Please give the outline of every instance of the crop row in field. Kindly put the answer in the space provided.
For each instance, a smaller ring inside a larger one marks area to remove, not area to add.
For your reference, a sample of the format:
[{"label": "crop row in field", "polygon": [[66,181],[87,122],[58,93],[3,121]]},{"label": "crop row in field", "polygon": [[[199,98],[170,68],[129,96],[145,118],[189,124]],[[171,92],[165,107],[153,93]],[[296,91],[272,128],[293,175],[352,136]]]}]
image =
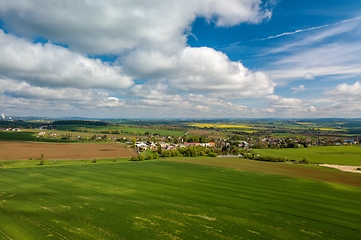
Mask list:
[{"label": "crop row in field", "polygon": [[43,239],[47,238],[64,239],[223,239],[316,239],[355,239],[360,236],[361,230],[359,201],[361,193],[358,188],[279,176],[239,171],[223,168],[159,161],[131,162],[115,164],[28,168],[24,169],[1,169],[0,213],[2,221],[0,237],[7,239]]},{"label": "crop row in field", "polygon": [[361,146],[318,146],[320,147],[296,148],[270,149],[254,149],[253,152],[259,154],[263,156],[267,156],[284,157],[290,159],[300,160],[303,158],[307,158],[310,162],[315,163],[339,164],[342,165],[361,165]]}]

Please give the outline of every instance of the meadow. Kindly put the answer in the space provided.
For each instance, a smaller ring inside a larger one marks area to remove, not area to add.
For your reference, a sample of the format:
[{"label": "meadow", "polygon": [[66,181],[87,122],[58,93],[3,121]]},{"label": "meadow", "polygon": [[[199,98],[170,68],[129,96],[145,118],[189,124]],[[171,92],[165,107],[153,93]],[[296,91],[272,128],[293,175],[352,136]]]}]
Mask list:
[{"label": "meadow", "polygon": [[244,170],[159,160],[140,162],[120,162],[109,164],[84,164],[60,166],[40,166],[32,168],[0,168],[0,215],[1,221],[0,238],[5,239],[229,239],[358,239],[361,233],[361,210],[359,206],[361,195],[361,188],[346,185]]},{"label": "meadow", "polygon": [[315,163],[337,164],[342,165],[348,165],[357,166],[361,165],[361,147],[358,145],[354,146],[316,146],[305,148],[294,148],[272,149],[254,149],[253,152],[262,156],[267,156],[284,157],[290,159],[300,160],[303,158],[307,158],[310,162]]},{"label": "meadow", "polygon": [[180,130],[175,130],[167,129],[163,126],[145,126],[141,127],[139,126],[123,125],[111,126],[113,125],[105,126],[84,125],[74,124],[64,124],[56,126],[56,129],[62,131],[74,131],[76,132],[83,128],[85,130],[86,130],[91,133],[99,133],[119,131],[121,134],[126,135],[142,135],[146,133],[163,135],[166,136],[180,136],[184,135],[185,132]]},{"label": "meadow", "polygon": [[0,140],[17,141],[35,141],[36,139],[36,133],[33,131],[16,132],[8,131],[0,131]]},{"label": "meadow", "polygon": [[[52,138],[39,138],[38,136],[39,130],[27,130],[25,131],[18,132],[6,131],[0,131],[0,141],[28,141],[47,142],[68,142],[66,143],[74,142],[74,140],[68,140],[62,139],[56,138],[58,139]],[[69,134],[69,132],[62,132],[65,134]],[[53,131],[52,131],[50,132],[55,132]]]}]

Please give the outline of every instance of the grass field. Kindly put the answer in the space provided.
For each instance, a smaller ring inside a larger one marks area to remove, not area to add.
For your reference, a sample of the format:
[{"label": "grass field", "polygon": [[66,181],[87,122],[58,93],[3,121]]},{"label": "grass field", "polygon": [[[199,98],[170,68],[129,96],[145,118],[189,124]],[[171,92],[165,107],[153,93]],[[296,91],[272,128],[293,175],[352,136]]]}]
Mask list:
[{"label": "grass field", "polygon": [[254,149],[253,151],[263,156],[278,156],[285,157],[289,159],[301,160],[302,158],[306,158],[313,163],[322,163],[333,164],[348,165],[352,165],[356,166],[361,165],[361,146],[318,146],[320,147],[296,148],[272,149]]},{"label": "grass field", "polygon": [[33,131],[26,132],[28,131],[22,132],[2,131],[0,131],[0,140],[18,141],[32,141],[36,140],[36,133]]},{"label": "grass field", "polygon": [[[58,139],[44,138],[38,138],[38,133],[41,131],[36,131],[29,130],[25,131],[18,132],[4,131],[0,131],[0,141],[28,141],[47,142],[73,142],[75,141],[69,140]],[[64,134],[72,134],[72,132],[67,132]],[[55,132],[53,131],[46,131],[49,132]]]},{"label": "grass field", "polygon": [[175,130],[170,130],[162,128],[152,127],[135,127],[126,125],[112,126],[104,126],[82,125],[80,126],[76,124],[65,124],[63,125],[56,126],[58,130],[67,131],[75,131],[79,129],[80,127],[87,128],[94,131],[94,132],[113,131],[117,130],[122,132],[122,134],[131,135],[136,135],[140,134],[142,135],[146,133],[157,134],[164,136],[180,136],[184,135],[185,131]]},{"label": "grass field", "polygon": [[0,239],[358,239],[361,233],[361,210],[359,206],[361,195],[361,188],[304,179],[237,170],[229,168],[208,166],[158,160],[139,162],[125,162],[110,164],[90,164],[53,167],[41,166],[33,168],[0,169],[0,216],[1,222]]}]

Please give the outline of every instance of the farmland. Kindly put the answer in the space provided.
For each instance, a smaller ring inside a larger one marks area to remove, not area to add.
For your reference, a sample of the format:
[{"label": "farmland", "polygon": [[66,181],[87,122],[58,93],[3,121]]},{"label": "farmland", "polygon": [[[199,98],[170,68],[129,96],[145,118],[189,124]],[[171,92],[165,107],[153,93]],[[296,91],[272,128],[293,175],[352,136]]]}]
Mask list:
[{"label": "farmland", "polygon": [[33,160],[42,158],[54,160],[75,159],[89,159],[125,157],[129,158],[137,154],[133,151],[114,143],[91,144],[71,143],[47,143],[25,142],[0,142],[0,160],[24,160],[33,159]]},{"label": "farmland", "polygon": [[[327,121],[321,120],[297,121],[275,120],[213,121],[97,121],[74,121],[19,122],[2,122],[0,134],[0,217],[1,221],[0,239],[204,239],[355,239],[361,235],[361,210],[359,206],[361,194],[361,174],[345,172],[315,165],[321,163],[348,165],[361,165],[361,149],[358,134],[360,126],[358,121]],[[280,156],[291,161],[278,163],[258,161]],[[224,154],[228,156],[242,154],[254,160],[235,157],[215,157]],[[144,161],[150,156],[157,155],[161,158]],[[303,158],[314,164],[300,164]],[[140,161],[129,161],[132,156]]]},{"label": "farmland", "polygon": [[251,126],[235,124],[231,124],[217,123],[193,123],[188,125],[190,126],[202,128],[211,128],[228,129],[226,128],[233,129],[238,129],[236,128],[243,129],[249,129],[253,128]]},{"label": "farmland", "polygon": [[262,155],[281,157],[284,157],[288,159],[293,159],[300,160],[303,158],[307,158],[310,162],[315,163],[339,164],[342,165],[354,165],[356,166],[361,165],[361,146],[321,146],[319,147],[297,148],[273,149],[257,149],[253,150],[254,153]]},{"label": "farmland", "polygon": [[0,179],[2,186],[0,193],[0,213],[2,221],[0,236],[4,239],[130,239],[214,239],[357,239],[361,232],[359,200],[361,196],[360,187],[354,187],[344,184],[329,183],[317,181],[222,167],[216,167],[158,160],[139,162],[123,162],[111,164],[89,164],[69,166],[0,169]]}]

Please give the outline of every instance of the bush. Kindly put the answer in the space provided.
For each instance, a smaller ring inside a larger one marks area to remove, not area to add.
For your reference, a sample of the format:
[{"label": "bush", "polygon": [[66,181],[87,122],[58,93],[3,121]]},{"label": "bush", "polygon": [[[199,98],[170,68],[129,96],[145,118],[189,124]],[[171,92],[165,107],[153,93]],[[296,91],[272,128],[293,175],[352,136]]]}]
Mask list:
[{"label": "bush", "polygon": [[166,157],[171,157],[172,155],[170,150],[166,150],[164,151],[163,152],[163,156]]},{"label": "bush", "polygon": [[300,163],[305,164],[309,164],[310,162],[307,158],[303,158],[300,162]]},{"label": "bush", "polygon": [[211,152],[207,155],[210,157],[217,157],[217,154],[215,153]]},{"label": "bush", "polygon": [[131,161],[139,161],[137,156],[132,156],[130,160]]},{"label": "bush", "polygon": [[138,157],[138,161],[144,161],[145,159],[145,157],[141,154],[139,154]]},{"label": "bush", "polygon": [[154,159],[153,158],[153,154],[148,154],[145,159],[148,160]]},{"label": "bush", "polygon": [[139,154],[140,155],[131,157],[130,161],[144,161],[145,159],[145,157],[143,155]]},{"label": "bush", "polygon": [[44,165],[45,163],[46,162],[42,159],[41,158],[39,165]]}]

